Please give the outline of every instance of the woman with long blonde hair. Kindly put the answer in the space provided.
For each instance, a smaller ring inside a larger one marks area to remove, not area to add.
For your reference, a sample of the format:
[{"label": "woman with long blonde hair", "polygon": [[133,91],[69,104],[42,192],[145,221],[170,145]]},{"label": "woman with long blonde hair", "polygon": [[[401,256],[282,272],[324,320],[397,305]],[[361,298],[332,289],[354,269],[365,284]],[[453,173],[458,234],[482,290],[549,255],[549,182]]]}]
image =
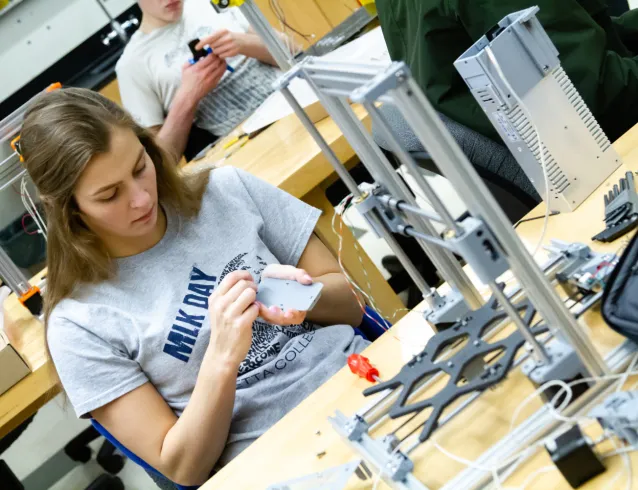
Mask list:
[{"label": "woman with long blonde hair", "polygon": [[[361,323],[362,312],[335,259],[313,233],[320,212],[243,171],[228,167],[189,177],[178,176],[174,159],[122,109],[97,93],[82,89],[63,89],[37,97],[26,114],[21,135],[21,149],[27,169],[42,197],[48,222],[48,281],[45,302],[46,338],[59,378],[78,416],[93,417],[129,449],[174,482],[184,485],[200,484],[208,478],[214,467],[224,465],[341,367],[350,353],[360,351],[366,344],[349,326]],[[311,312],[283,311],[256,303],[257,283],[267,276],[325,285],[319,302]]]}]

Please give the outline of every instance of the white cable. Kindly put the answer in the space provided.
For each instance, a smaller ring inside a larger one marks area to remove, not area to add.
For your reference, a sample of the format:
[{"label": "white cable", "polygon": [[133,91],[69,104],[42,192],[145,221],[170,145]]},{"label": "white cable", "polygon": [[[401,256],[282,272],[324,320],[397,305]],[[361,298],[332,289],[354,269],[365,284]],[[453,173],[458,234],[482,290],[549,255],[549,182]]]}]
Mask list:
[{"label": "white cable", "polygon": [[536,136],[537,142],[545,184],[545,203],[546,207],[542,232],[537,244],[532,253],[532,257],[536,255],[540,249],[544,240],[548,226],[548,222],[550,213],[550,184],[543,146],[539,131],[531,116],[531,114],[521,99],[513,89],[503,72],[489,44],[485,49],[487,55],[508,90],[514,98],[527,118]]},{"label": "white cable", "polygon": [[618,448],[612,451],[602,454],[601,458],[605,459],[618,455],[629,453],[636,451],[638,451],[638,446],[625,446],[627,447]]},{"label": "white cable", "polygon": [[638,362],[638,351],[633,358],[623,377],[620,382],[619,382],[617,387],[616,392],[620,392],[627,381],[631,372],[636,366]]},{"label": "white cable", "polygon": [[48,231],[45,220],[42,217],[28,190],[26,174],[21,180],[20,192],[23,205],[34,221],[40,232],[46,240]]},{"label": "white cable", "polygon": [[475,469],[486,472],[491,473],[494,481],[499,489],[501,488],[500,480],[498,477],[498,467],[494,466],[485,466],[478,464],[475,462],[459,456],[449,451],[443,447],[432,437],[430,440],[433,446],[443,454],[449,458],[463,464],[468,467]]},{"label": "white cable", "polygon": [[449,458],[474,469],[492,474],[493,480],[498,489],[502,489],[501,479],[498,473],[500,469],[514,465],[516,467],[537,449],[545,443],[545,439],[538,441],[506,459],[492,466],[484,466],[457,455],[442,447],[437,441],[432,438],[430,441],[440,452]]},{"label": "white cable", "polygon": [[[373,298],[359,286],[345,269],[342,263],[341,256],[343,245],[343,232],[337,232],[335,226],[337,215],[342,216],[341,227],[344,223],[343,216],[346,210],[349,206],[348,200],[352,198],[351,194],[343,199],[336,207],[332,218],[331,227],[334,234],[338,236],[338,262],[341,270],[349,284],[363,295],[372,309],[383,321],[383,325],[375,318],[368,314],[365,310],[365,306],[360,303],[359,298],[355,296],[365,315],[380,326],[383,330],[388,330],[391,326],[381,313]],[[355,239],[354,245],[366,279],[368,287],[371,291],[372,287],[370,281],[362,261],[357,241]]]},{"label": "white cable", "polygon": [[[623,458],[623,464],[625,468],[627,475],[627,490],[631,490],[633,486],[633,481],[632,483],[633,475],[631,460],[628,451],[623,451],[619,448],[617,444],[613,438],[611,438],[610,441],[616,450],[611,453],[602,456],[605,458],[610,457],[617,454],[621,454]],[[616,490],[616,483],[623,473],[621,469],[617,474],[607,485],[604,490]]]},{"label": "white cable", "polygon": [[[372,297],[360,288],[344,268],[341,257],[343,238],[342,232],[343,220],[340,223],[340,232],[336,233],[335,225],[336,215],[344,212],[337,209],[333,217],[331,225],[333,233],[337,234],[339,239],[338,252],[338,264],[343,274],[353,291],[356,300],[364,315],[381,327],[382,330],[387,331],[391,326],[385,318],[380,313]],[[374,317],[367,312],[364,304],[362,304],[359,297],[354,293],[354,289],[360,292],[368,302],[372,310],[380,317],[383,322],[383,325]],[[368,286],[371,290],[371,286],[365,268],[363,268],[365,276],[368,280]],[[339,205],[343,204],[346,199],[351,196],[347,196]],[[356,248],[361,263],[363,267],[360,254]]]},{"label": "white cable", "polygon": [[[559,380],[553,380],[546,383],[537,389],[520,404],[515,410],[513,414],[509,432],[511,432],[516,419],[522,410],[530,401],[535,396],[549,388],[557,385],[561,388],[554,396],[548,405],[550,414],[557,419],[564,422],[571,422],[580,423],[584,421],[589,421],[590,417],[566,417],[559,413],[570,403],[573,392],[570,388],[574,385],[594,381],[598,381],[608,379],[622,379],[634,375],[638,375],[638,371],[628,371],[624,373],[608,375],[594,378],[585,378],[573,381],[569,383]],[[432,438],[430,440],[437,449],[449,458],[454,460],[467,466],[478,470],[492,473],[497,488],[502,488],[498,470],[514,463],[514,470],[525,460],[525,456],[532,453],[539,447],[552,437],[551,435],[542,439],[522,450],[518,453],[492,467],[482,465],[458,456],[454,454],[442,447]],[[560,406],[555,409],[553,404],[566,392],[565,399],[561,402]],[[510,467],[509,474],[513,473]]]},{"label": "white cable", "polygon": [[[568,384],[561,380],[552,380],[545,383],[524,399],[517,407],[514,411],[511,419],[508,434],[511,433],[514,428],[515,423],[521,411],[533,400],[550,388],[554,386],[558,386],[567,391],[568,394],[563,401],[558,409],[560,411],[567,407],[573,396],[573,392]],[[550,403],[550,406],[553,410],[553,401],[561,392],[559,391],[554,397]]]},{"label": "white cable", "polygon": [[[619,380],[626,379],[626,377],[631,376],[638,375],[638,371],[628,371],[618,374],[613,374],[597,377],[583,378],[567,383],[569,387],[584,383],[595,382],[605,380]],[[566,422],[579,422],[583,420],[589,420],[589,417],[582,417],[578,418],[570,417],[566,417],[558,413],[550,407],[550,411],[556,419]],[[553,401],[563,393],[560,390],[554,397]],[[560,389],[564,391],[564,388]]]},{"label": "white cable", "polygon": [[555,465],[547,465],[549,466],[542,467],[531,473],[523,482],[519,487],[516,487],[516,490],[525,490],[532,483],[533,483],[536,478],[542,474],[543,474],[558,470]]}]

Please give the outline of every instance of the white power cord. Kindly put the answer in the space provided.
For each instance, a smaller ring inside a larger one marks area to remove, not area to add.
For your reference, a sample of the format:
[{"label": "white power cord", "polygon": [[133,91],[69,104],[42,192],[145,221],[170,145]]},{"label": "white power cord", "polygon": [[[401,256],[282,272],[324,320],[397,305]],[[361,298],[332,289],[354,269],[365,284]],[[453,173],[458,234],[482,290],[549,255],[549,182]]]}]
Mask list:
[{"label": "white power cord", "polygon": [[[364,315],[381,327],[384,331],[389,329],[391,326],[381,313],[373,298],[357,284],[344,267],[342,261],[343,237],[343,225],[345,221],[345,212],[351,202],[353,196],[350,194],[343,199],[336,207],[331,222],[331,227],[334,234],[338,236],[338,250],[337,257],[340,268],[344,276],[349,284]],[[365,305],[360,302],[359,297],[353,292],[355,290],[362,294],[367,301],[370,308],[383,320],[383,325],[375,318],[368,314],[365,309]],[[354,246],[361,264],[363,272],[366,278],[368,288],[370,292],[372,287],[364,265],[361,256],[358,243],[355,238]],[[337,216],[341,216],[339,232],[336,229],[336,224]]]},{"label": "white power cord", "polygon": [[617,387],[616,392],[620,392],[627,381],[632,371],[636,366],[638,362],[638,352],[637,352],[631,362],[628,368],[619,382]]},{"label": "white power cord", "polygon": [[26,174],[21,180],[20,193],[23,205],[34,221],[41,235],[47,240],[47,233],[48,231],[46,221],[42,217],[28,190],[27,179]]},{"label": "white power cord", "polygon": [[551,472],[558,470],[555,465],[549,465],[540,468],[530,474],[523,482],[520,486],[510,490],[526,490],[528,486],[534,482],[539,475]]},{"label": "white power cord", "polygon": [[[635,450],[637,448],[619,448],[613,437],[609,439],[613,446],[614,446],[615,450],[602,456],[604,459],[617,455],[622,455],[624,468],[627,475],[627,490],[631,490],[633,486],[633,474],[630,456],[628,454],[631,450]],[[612,480],[607,485],[604,490],[614,490],[617,488],[616,483],[622,475],[624,471],[620,470]]]},{"label": "white power cord", "polygon": [[[613,379],[625,381],[629,376],[638,375],[638,371],[631,371],[629,368],[626,372],[593,378],[584,378],[569,383],[559,380],[553,380],[544,384],[523,400],[513,413],[509,433],[513,428],[516,419],[522,410],[532,399],[551,387],[559,386],[560,390],[556,393],[548,405],[551,415],[558,420],[565,422],[579,423],[591,420],[587,417],[566,417],[559,413],[570,403],[573,393],[571,387],[578,384],[609,379]],[[507,467],[514,463],[514,467],[508,470],[508,476],[530,455],[539,447],[543,446],[551,437],[551,435],[542,439],[493,466],[482,465],[456,455],[441,446],[435,441],[430,439],[434,446],[446,456],[470,468],[491,473],[497,488],[502,489],[501,478],[498,474],[499,469]],[[555,403],[565,393],[565,398],[558,407],[554,408]],[[624,453],[629,451],[620,451],[616,454]],[[515,490],[524,490],[524,486]],[[524,484],[529,485],[530,481]]]},{"label": "white power cord", "polygon": [[[551,380],[538,388],[521,402],[517,407],[513,413],[508,432],[511,433],[514,428],[516,420],[517,420],[520,413],[529,403],[550,388],[554,386],[559,386],[567,392],[567,395],[561,404],[557,409],[559,412],[566,408],[573,396],[573,393],[570,386],[566,382],[559,380]],[[550,405],[554,411],[553,404]]]},{"label": "white power cord", "polygon": [[514,90],[505,76],[489,44],[485,49],[487,55],[499,75],[503,81],[507,89],[512,95],[531,125],[536,136],[537,142],[545,184],[545,204],[546,208],[542,233],[532,253],[532,257],[536,255],[540,249],[544,240],[547,231],[550,212],[550,184],[543,146],[539,131],[531,116],[531,114],[524,103]]}]

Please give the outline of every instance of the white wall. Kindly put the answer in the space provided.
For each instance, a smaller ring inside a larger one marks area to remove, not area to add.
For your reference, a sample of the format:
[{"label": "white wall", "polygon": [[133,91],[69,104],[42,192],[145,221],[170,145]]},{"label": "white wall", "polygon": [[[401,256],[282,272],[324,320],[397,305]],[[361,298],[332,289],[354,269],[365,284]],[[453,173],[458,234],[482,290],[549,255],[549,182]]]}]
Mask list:
[{"label": "white wall", "polygon": [[[109,20],[95,0],[23,0],[4,14],[0,10],[0,68],[2,80],[0,84],[0,101],[5,99],[107,24]],[[101,0],[112,16],[117,16],[134,4],[136,0]]]}]

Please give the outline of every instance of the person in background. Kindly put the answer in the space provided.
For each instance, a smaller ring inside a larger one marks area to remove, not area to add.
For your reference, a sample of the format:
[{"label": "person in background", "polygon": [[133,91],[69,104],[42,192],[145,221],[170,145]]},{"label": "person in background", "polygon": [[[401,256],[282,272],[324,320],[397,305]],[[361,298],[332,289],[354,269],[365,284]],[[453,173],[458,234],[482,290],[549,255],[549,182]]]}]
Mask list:
[{"label": "person in background", "polygon": [[498,142],[500,138],[453,65],[454,61],[477,40],[507,15],[534,6],[540,6],[538,18],[558,50],[562,66],[612,142],[622,135],[638,121],[638,11],[630,11],[619,17],[609,17],[605,1],[599,0],[376,0],[379,17],[386,42],[392,59],[405,61],[410,67],[415,79],[438,112]]},{"label": "person in background", "polygon": [[[37,97],[26,113],[21,134],[21,149],[25,166],[37,188],[45,208],[48,227],[45,320],[47,344],[60,380],[78,416],[94,418],[127,448],[177,484],[198,486],[208,478],[214,467],[226,464],[342,367],[350,354],[360,351],[369,343],[353,332],[362,320],[362,300],[355,294],[334,257],[313,232],[321,212],[238,168],[224,167],[199,175],[178,175],[174,156],[158,146],[152,133],[135,123],[123,109],[95,92],[84,89],[62,89]],[[321,297],[312,311],[283,310],[256,302],[257,285],[264,276],[323,285]]]},{"label": "person in background", "polygon": [[[193,124],[217,137],[224,136],[247,118],[273,91],[272,84],[280,73],[274,66],[275,62],[259,37],[250,30],[249,24],[237,8],[230,8],[218,14],[208,0],[138,0],[143,15],[140,27],[132,36],[116,66],[116,72],[123,104],[139,124],[156,132],[161,140],[178,156],[183,154]],[[213,53],[192,64],[188,63],[192,55],[187,43],[195,39],[200,39],[197,50],[209,45]],[[227,69],[227,65],[235,69],[233,74]]]}]

